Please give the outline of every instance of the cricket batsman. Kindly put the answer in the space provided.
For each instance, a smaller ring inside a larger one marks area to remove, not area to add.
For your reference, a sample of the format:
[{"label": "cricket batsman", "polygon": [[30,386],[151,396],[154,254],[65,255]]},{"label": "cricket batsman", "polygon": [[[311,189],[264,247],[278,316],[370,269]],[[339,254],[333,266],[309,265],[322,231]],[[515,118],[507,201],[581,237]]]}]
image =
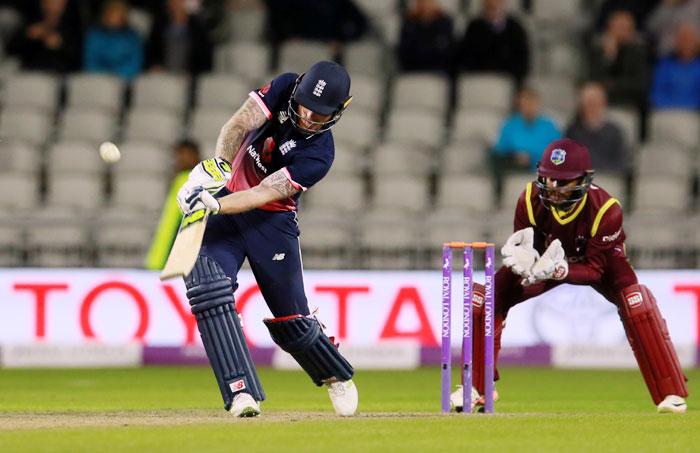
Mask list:
[{"label": "cricket batsman", "polygon": [[[510,308],[528,299],[539,295],[563,283],[589,285],[617,307],[625,332],[653,401],[659,413],[682,413],[686,411],[687,380],[682,371],[664,319],[649,288],[640,283],[625,254],[622,208],[618,200],[592,182],[594,172],[588,149],[570,138],[553,141],[545,150],[537,168],[537,180],[528,184],[516,203],[514,231],[502,248],[503,266],[495,275],[495,358],[497,362],[505,320]],[[474,381],[478,385],[471,390],[473,405],[483,404],[484,358],[483,330],[484,326],[483,285],[474,285]],[[457,411],[462,409],[461,388],[452,394],[451,400]]]},{"label": "cricket batsman", "polygon": [[273,318],[263,320],[274,342],[296,360],[317,386],[326,385],[336,414],[344,416],[355,415],[358,403],[358,392],[352,380],[354,370],[338,350],[338,345],[324,333],[322,324],[310,313],[305,295],[296,211],[300,194],[318,182],[328,173],[334,158],[334,143],[330,128],[338,122],[351,100],[349,75],[343,67],[333,62],[322,61],[315,64],[304,74],[283,73],[261,89],[252,91],[246,101],[222,128],[216,144],[215,157],[199,163],[178,193],[178,203],[185,214],[206,207],[211,211],[199,256],[192,272],[185,277],[187,296],[227,410],[235,416],[250,417],[259,415],[265,395],[249,352],[234,303],[234,291],[237,287],[237,274],[246,257]]}]

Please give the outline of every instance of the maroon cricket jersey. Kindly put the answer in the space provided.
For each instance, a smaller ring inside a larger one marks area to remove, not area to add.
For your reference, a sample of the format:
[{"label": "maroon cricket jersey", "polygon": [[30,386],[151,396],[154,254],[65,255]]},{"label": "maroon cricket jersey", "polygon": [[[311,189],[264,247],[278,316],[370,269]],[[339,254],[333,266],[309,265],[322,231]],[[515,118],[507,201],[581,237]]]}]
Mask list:
[{"label": "maroon cricket jersey", "polygon": [[519,197],[515,211],[514,226],[515,231],[532,226],[535,232],[534,245],[541,255],[554,239],[560,239],[569,264],[569,273],[564,282],[576,284],[589,284],[599,281],[606,266],[607,257],[611,255],[625,256],[624,246],[625,234],[622,227],[623,215],[620,203],[603,189],[595,185],[591,185],[587,193],[571,212],[562,215],[553,208],[547,209],[540,199],[538,187],[531,181]]}]

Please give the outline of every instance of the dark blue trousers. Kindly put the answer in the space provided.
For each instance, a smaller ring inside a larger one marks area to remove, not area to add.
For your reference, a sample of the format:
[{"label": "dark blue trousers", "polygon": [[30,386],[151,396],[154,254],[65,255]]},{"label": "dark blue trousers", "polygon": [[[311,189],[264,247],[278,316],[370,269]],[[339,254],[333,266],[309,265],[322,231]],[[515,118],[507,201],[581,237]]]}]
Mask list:
[{"label": "dark blue trousers", "polygon": [[230,215],[211,215],[209,219],[200,254],[216,260],[232,282],[234,291],[237,287],[237,274],[245,259],[247,258],[266,303],[274,317],[282,317],[296,314],[309,315],[309,309],[304,289],[302,263],[298,237],[299,231],[295,212],[274,212],[259,210],[253,210],[245,213]]}]

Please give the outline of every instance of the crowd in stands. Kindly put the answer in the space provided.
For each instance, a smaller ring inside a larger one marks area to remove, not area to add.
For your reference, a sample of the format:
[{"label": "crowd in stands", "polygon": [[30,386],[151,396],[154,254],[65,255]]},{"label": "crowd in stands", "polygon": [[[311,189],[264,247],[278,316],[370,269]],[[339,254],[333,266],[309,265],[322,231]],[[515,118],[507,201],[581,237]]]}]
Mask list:
[{"label": "crowd in stands", "polygon": [[[53,155],[59,150],[79,148],[70,140],[97,140],[100,128],[82,125],[101,121],[110,138],[126,150],[167,149],[184,139],[198,141],[203,156],[209,155],[220,127],[251,90],[283,71],[301,72],[317,59],[336,59],[347,66],[353,79],[354,102],[334,131],[337,148],[336,161],[326,184],[338,188],[312,190],[301,210],[303,227],[327,244],[321,266],[374,267],[374,262],[329,252],[357,241],[359,249],[388,245],[394,249],[379,266],[428,267],[423,257],[401,262],[416,237],[427,242],[444,235],[468,234],[497,241],[511,225],[510,205],[536,167],[542,149],[553,139],[567,135],[589,146],[599,180],[623,199],[625,208],[635,214],[653,208],[690,212],[697,200],[697,173],[694,165],[700,133],[700,0],[73,0],[0,0],[0,82],[5,86],[0,102],[0,134],[31,124],[20,115],[8,115],[19,105],[8,87],[27,74],[43,73],[49,86],[58,87],[56,100],[31,106],[44,110],[48,133],[18,136],[37,149],[44,163],[37,177],[43,204],[52,205]],[[125,165],[146,169],[145,157],[139,164],[125,162],[107,172],[103,199],[114,204],[127,184]],[[78,87],[89,86],[93,79],[111,89],[105,99],[80,100]],[[322,210],[337,208],[337,196],[342,196],[346,210],[365,211],[362,215],[322,216]],[[389,229],[386,225],[424,223],[417,231]],[[151,166],[166,186],[173,175]],[[477,223],[467,227],[448,211]],[[339,218],[351,219],[352,226],[336,225]],[[693,260],[700,262],[700,235]],[[149,208],[160,206],[165,190]],[[675,255],[668,266],[681,265]],[[98,265],[114,265],[97,258]]]}]

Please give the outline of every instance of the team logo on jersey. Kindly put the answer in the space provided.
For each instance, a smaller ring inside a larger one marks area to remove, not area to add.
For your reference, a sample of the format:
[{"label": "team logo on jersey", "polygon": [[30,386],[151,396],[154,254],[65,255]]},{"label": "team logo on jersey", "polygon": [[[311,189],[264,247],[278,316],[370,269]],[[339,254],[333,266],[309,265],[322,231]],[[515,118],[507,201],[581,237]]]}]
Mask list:
[{"label": "team logo on jersey", "polygon": [[318,97],[320,97],[321,96],[326,85],[326,81],[322,80],[318,80],[318,81],[313,91],[313,94]]},{"label": "team logo on jersey", "polygon": [[550,158],[551,162],[556,165],[560,165],[565,162],[566,158],[566,151],[562,149],[558,148],[557,148],[552,151]]},{"label": "team logo on jersey", "polygon": [[289,151],[297,146],[297,144],[295,140],[290,140],[281,144],[279,148],[282,155],[286,155]]}]

